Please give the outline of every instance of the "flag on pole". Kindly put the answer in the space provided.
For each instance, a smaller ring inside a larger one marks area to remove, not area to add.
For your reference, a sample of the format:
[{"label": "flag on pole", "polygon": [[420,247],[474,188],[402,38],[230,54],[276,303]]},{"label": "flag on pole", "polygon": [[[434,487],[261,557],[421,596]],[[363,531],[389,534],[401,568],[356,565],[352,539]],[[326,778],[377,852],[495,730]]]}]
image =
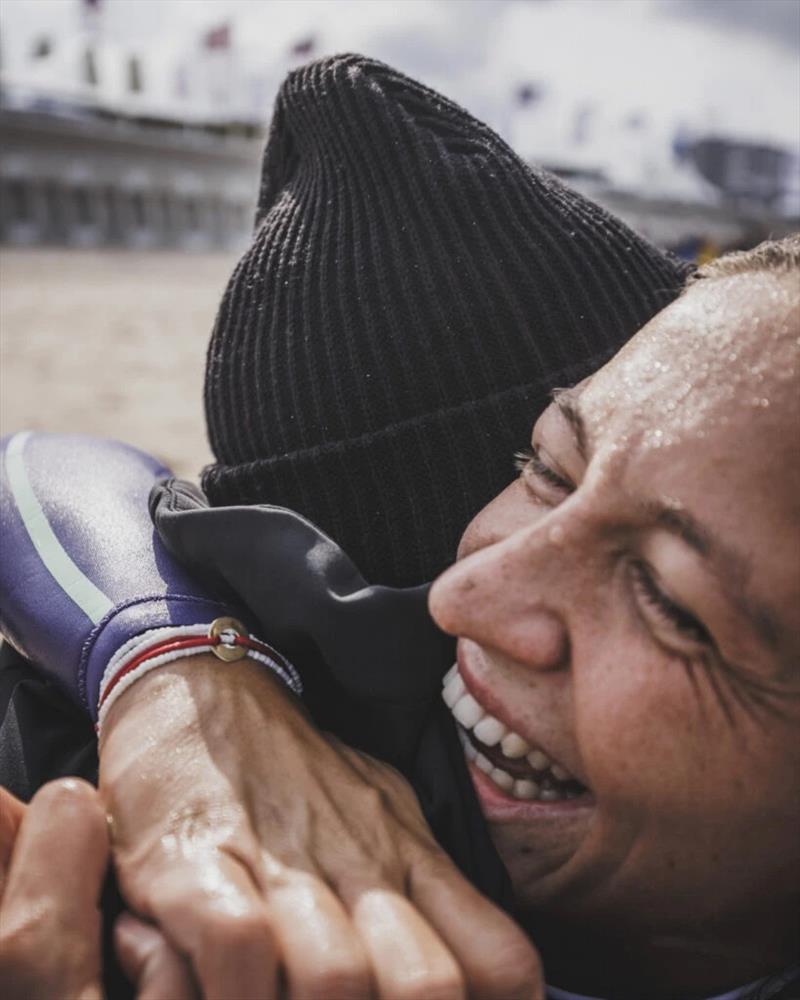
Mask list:
[{"label": "flag on pole", "polygon": [[308,57],[313,53],[316,47],[316,40],[315,35],[311,34],[296,41],[291,47],[290,54],[296,57]]},{"label": "flag on pole", "polygon": [[127,80],[129,93],[139,93],[143,91],[144,85],[141,61],[137,56],[130,56],[127,62]]},{"label": "flag on pole", "polygon": [[45,58],[51,55],[53,48],[52,42],[50,38],[46,36],[40,36],[34,43],[32,47],[31,56],[34,60]]},{"label": "flag on pole", "polygon": [[89,45],[84,51],[83,56],[83,78],[85,83],[91,87],[97,87],[99,80],[96,57],[94,49]]},{"label": "flag on pole", "polygon": [[203,47],[208,50],[228,50],[231,46],[231,31],[230,24],[226,22],[211,29],[203,36]]},{"label": "flag on pole", "polygon": [[677,162],[682,163],[690,160],[693,143],[693,137],[688,127],[681,123],[676,129],[673,135],[671,144],[673,159]]},{"label": "flag on pole", "polygon": [[640,109],[628,114],[623,121],[623,126],[627,129],[634,131],[642,130],[648,123],[648,119],[645,112]]},{"label": "flag on pole", "polygon": [[543,89],[539,84],[532,82],[526,82],[521,84],[516,88],[515,95],[515,102],[521,106],[529,106],[541,100],[543,93]]}]

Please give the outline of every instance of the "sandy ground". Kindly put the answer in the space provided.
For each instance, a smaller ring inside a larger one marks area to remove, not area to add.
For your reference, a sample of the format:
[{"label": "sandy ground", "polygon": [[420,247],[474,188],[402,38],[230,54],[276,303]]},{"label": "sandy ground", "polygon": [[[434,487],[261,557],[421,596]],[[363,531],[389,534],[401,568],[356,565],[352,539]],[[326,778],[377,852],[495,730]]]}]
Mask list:
[{"label": "sandy ground", "polygon": [[7,434],[24,428],[87,433],[118,438],[159,456],[179,474],[193,478],[210,458],[202,412],[202,384],[206,345],[222,291],[235,261],[230,254],[137,253],[118,251],[4,250],[0,255],[0,433]]}]

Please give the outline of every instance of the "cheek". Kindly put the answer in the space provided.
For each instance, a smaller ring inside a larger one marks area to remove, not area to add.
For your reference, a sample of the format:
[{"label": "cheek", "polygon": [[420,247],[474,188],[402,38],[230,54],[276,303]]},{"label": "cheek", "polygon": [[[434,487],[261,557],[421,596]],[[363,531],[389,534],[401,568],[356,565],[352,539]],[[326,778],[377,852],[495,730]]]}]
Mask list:
[{"label": "cheek", "polygon": [[581,636],[581,647],[574,646],[573,691],[576,732],[590,782],[607,805],[627,811],[649,813],[656,809],[677,810],[698,773],[698,761],[703,759],[706,739],[715,739],[716,726],[710,727],[699,711],[693,686],[681,664],[645,638],[627,615],[606,609],[602,622]]},{"label": "cheek", "polygon": [[[778,790],[791,782],[788,759],[770,733],[738,710],[732,727],[716,698],[713,687],[701,665],[694,668],[694,684],[681,661],[641,640],[632,628],[594,646],[595,663],[592,671],[575,672],[574,704],[576,728],[589,779],[609,809],[652,820],[659,827],[692,831],[700,820],[711,827],[750,820],[754,822],[768,801],[776,802]],[[604,658],[602,648],[614,652]]]}]

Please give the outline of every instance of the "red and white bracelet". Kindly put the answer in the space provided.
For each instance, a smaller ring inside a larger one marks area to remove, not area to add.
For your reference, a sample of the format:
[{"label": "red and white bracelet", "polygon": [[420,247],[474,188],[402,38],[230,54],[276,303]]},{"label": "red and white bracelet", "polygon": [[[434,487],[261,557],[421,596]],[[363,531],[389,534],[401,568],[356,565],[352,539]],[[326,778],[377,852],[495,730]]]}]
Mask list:
[{"label": "red and white bracelet", "polygon": [[152,629],[129,640],[119,648],[108,663],[101,682],[96,729],[99,736],[104,721],[113,703],[135,682],[153,669],[189,656],[210,652],[226,663],[249,657],[266,666],[275,674],[298,696],[302,696],[302,682],[294,666],[271,647],[248,632],[242,623],[232,618],[218,618],[213,623]]}]

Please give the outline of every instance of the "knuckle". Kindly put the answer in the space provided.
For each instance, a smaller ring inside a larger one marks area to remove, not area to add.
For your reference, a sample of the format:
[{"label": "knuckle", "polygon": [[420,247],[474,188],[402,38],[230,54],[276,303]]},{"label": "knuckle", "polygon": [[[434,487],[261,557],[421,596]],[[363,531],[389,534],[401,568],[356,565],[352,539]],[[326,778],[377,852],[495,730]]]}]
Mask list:
[{"label": "knuckle", "polygon": [[462,1000],[466,994],[466,988],[463,976],[456,967],[445,967],[440,969],[432,969],[423,975],[399,984],[397,989],[392,995],[398,1000]]},{"label": "knuckle", "polygon": [[209,942],[228,948],[247,948],[253,946],[262,947],[272,936],[271,924],[267,913],[257,908],[251,907],[234,913],[216,912],[212,911],[206,918],[206,926]]},{"label": "knuckle", "polygon": [[[27,912],[21,917],[17,914],[0,914],[3,927],[0,937],[0,982],[9,986],[12,996],[29,996],[41,989],[52,980],[69,980],[73,967],[80,967],[85,958],[85,948],[79,941],[71,942],[74,947],[64,947],[64,943],[54,939],[53,928],[42,914],[33,912],[33,908],[26,908]],[[54,969],[59,974],[54,977]]]},{"label": "knuckle", "polygon": [[535,952],[531,949],[518,948],[498,958],[482,971],[482,981],[475,985],[480,995],[490,1000],[525,1000],[540,996],[543,980],[541,964]]},{"label": "knuckle", "polygon": [[18,907],[14,913],[2,912],[2,932],[0,932],[0,964],[23,965],[33,960],[46,940],[50,930],[40,907],[26,906],[28,907]]},{"label": "knuckle", "polygon": [[329,1000],[333,997],[359,998],[368,996],[370,988],[370,973],[366,964],[355,960],[346,962],[332,963],[316,970],[299,991],[299,995],[310,1000]]}]

